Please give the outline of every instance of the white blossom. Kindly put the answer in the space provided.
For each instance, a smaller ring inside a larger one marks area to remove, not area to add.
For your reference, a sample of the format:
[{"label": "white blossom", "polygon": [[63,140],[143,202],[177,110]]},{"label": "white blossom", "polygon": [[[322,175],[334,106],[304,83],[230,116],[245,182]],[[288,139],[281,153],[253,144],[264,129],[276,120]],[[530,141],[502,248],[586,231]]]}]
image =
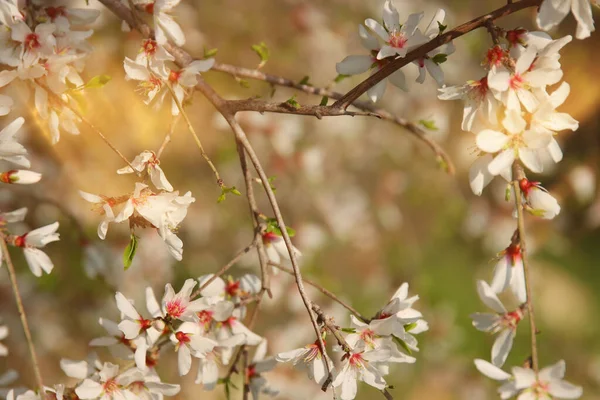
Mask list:
[{"label": "white blossom", "polygon": [[540,28],[547,31],[559,24],[566,16],[571,11],[577,22],[577,28],[576,37],[579,39],[584,39],[590,36],[591,32],[595,30],[592,12],[592,6],[589,0],[544,0],[540,6],[536,21]]},{"label": "white blossom", "polygon": [[20,117],[14,120],[0,131],[0,158],[13,163],[21,167],[28,168],[30,167],[30,161],[26,158],[27,150],[21,144],[16,141],[15,136],[24,123],[24,119]]},{"label": "white blossom", "polygon": [[141,173],[141,172],[146,171],[155,187],[160,190],[173,191],[173,187],[169,182],[160,166],[160,161],[154,152],[146,150],[139,154],[131,163],[132,167],[128,166],[122,168],[117,171],[118,174],[125,174],[134,173],[134,170]]},{"label": "white blossom", "polygon": [[47,244],[59,240],[59,233],[56,232],[59,226],[58,222],[33,230],[21,236],[16,236],[13,240],[13,244],[17,247],[23,248],[24,254],[30,269],[36,277],[40,277],[43,271],[47,273],[51,272],[54,266],[50,258],[39,248],[43,248]]}]

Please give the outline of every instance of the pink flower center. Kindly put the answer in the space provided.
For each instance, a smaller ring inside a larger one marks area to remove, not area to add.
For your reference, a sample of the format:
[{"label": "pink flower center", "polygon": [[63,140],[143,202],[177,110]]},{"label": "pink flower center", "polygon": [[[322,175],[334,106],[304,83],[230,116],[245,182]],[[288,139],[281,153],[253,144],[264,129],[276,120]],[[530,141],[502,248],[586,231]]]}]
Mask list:
[{"label": "pink flower center", "polygon": [[507,258],[508,256],[511,261],[511,265],[514,266],[520,261],[522,256],[521,251],[520,245],[518,244],[511,244],[505,251],[505,255]]},{"label": "pink flower center", "polygon": [[186,306],[182,303],[181,299],[176,299],[171,301],[166,304],[166,310],[169,315],[174,318],[179,318],[185,312],[186,308]]},{"label": "pink flower center", "polygon": [[189,343],[191,340],[191,339],[188,334],[187,334],[183,332],[176,332],[175,336],[178,342],[181,344]]},{"label": "pink flower center", "polygon": [[147,57],[154,56],[157,50],[157,44],[154,40],[150,39],[145,39],[142,44],[142,48]]},{"label": "pink flower center", "polygon": [[226,286],[225,290],[228,295],[232,297],[233,297],[239,294],[240,288],[240,281],[229,281]]},{"label": "pink flower center", "polygon": [[516,46],[518,44],[522,44],[523,40],[522,36],[526,34],[528,30],[520,28],[522,29],[516,29],[506,32],[506,38],[512,46]]},{"label": "pink flower center", "polygon": [[262,235],[263,242],[266,244],[268,244],[278,239],[279,237],[275,233],[271,232],[267,232]]},{"label": "pink flower center", "polygon": [[11,178],[13,174],[17,173],[17,170],[11,170],[1,173],[0,174],[0,180],[1,182],[9,184],[12,183],[12,179]]},{"label": "pink flower center", "polygon": [[360,337],[362,340],[368,343],[372,343],[374,339],[375,335],[375,334],[371,329],[367,329],[362,332],[361,331]]},{"label": "pink flower center", "polygon": [[63,5],[58,7],[46,7],[45,11],[49,18],[53,21],[57,18],[61,16],[66,17],[67,15],[66,9]]},{"label": "pink flower center", "polygon": [[517,326],[523,317],[523,312],[519,309],[516,310],[505,314],[504,313],[503,320],[504,325],[512,329],[516,329]]},{"label": "pink flower center", "polygon": [[39,36],[35,33],[29,33],[25,38],[24,45],[26,49],[31,50],[36,49],[41,47],[41,44],[39,40]]},{"label": "pink flower center", "polygon": [[198,311],[197,315],[199,319],[199,323],[202,325],[206,325],[211,323],[213,319],[213,312],[208,310],[204,310],[199,312]]},{"label": "pink flower center", "polygon": [[520,74],[516,73],[515,74],[511,76],[509,83],[510,88],[514,90],[521,88],[523,85],[524,81],[523,77]]},{"label": "pink flower center", "polygon": [[25,247],[26,245],[26,238],[27,234],[23,234],[25,235],[15,237],[13,241],[13,245],[16,247]]},{"label": "pink flower center", "polygon": [[407,39],[402,31],[394,31],[390,33],[389,45],[392,47],[401,49],[404,48],[407,42]]},{"label": "pink flower center", "polygon": [[168,80],[173,83],[177,83],[180,78],[182,72],[180,71],[170,71],[169,75]]},{"label": "pink flower center", "polygon": [[532,391],[537,395],[545,395],[549,393],[549,385],[547,382],[541,381],[536,381],[532,386]]},{"label": "pink flower center", "polygon": [[110,394],[119,390],[119,386],[115,379],[113,378],[112,378],[108,380],[103,384],[103,390],[105,394]]},{"label": "pink flower center", "polygon": [[364,361],[363,356],[362,358],[362,353],[353,353],[349,358],[349,362],[351,366],[356,367],[360,367],[363,365]]},{"label": "pink flower center", "polygon": [[142,318],[141,317],[138,321],[138,322],[142,331],[146,331],[148,329],[152,326],[152,322],[153,321]]},{"label": "pink flower center", "polygon": [[144,9],[147,13],[152,14],[154,13],[154,2],[151,3],[144,6]]},{"label": "pink flower center", "polygon": [[251,365],[247,368],[246,373],[248,380],[258,375],[256,371],[255,365]]},{"label": "pink flower center", "polygon": [[495,46],[488,50],[484,63],[490,67],[500,65],[503,61],[506,55],[504,50],[499,46]]}]

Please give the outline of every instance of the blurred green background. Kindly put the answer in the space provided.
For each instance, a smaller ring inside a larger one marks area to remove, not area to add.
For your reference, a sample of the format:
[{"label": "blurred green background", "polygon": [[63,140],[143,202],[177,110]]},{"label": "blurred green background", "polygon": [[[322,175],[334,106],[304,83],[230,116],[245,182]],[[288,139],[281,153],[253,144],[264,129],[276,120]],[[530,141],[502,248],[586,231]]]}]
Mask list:
[{"label": "blurred green background", "polygon": [[[410,293],[422,297],[416,305],[430,325],[430,331],[419,336],[421,347],[416,364],[394,366],[388,379],[396,399],[495,399],[496,383],[480,375],[473,366],[473,358],[489,358],[493,338],[472,328],[469,313],[487,310],[476,295],[475,279],[490,279],[496,253],[506,247],[515,228],[511,204],[504,202],[504,184],[495,181],[480,198],[472,194],[468,184],[468,169],[475,156],[473,134],[461,131],[462,104],[437,101],[435,83],[429,78],[424,86],[411,82],[409,94],[389,86],[381,106],[411,120],[434,120],[438,130],[429,133],[449,152],[458,170],[454,177],[439,169],[430,150],[407,132],[387,122],[359,117],[317,118],[282,115],[240,114],[240,119],[274,183],[286,222],[298,230],[294,242],[302,252],[303,273],[342,297],[367,316],[379,311],[402,282],[410,282]],[[43,183],[25,188],[4,188],[0,195],[2,211],[25,205],[31,209],[26,224],[33,228],[59,219],[61,241],[46,248],[56,266],[52,274],[37,280],[31,275],[19,251],[11,252],[19,270],[19,279],[46,383],[68,382],[58,366],[59,358],[85,359],[90,339],[104,335],[97,318],[119,319],[113,295],[117,289],[142,305],[145,286],[153,286],[160,297],[165,283],[172,282],[177,290],[185,279],[215,271],[252,240],[252,227],[244,197],[231,196],[217,205],[219,190],[183,123],[179,123],[160,163],[170,181],[182,194],[190,189],[196,199],[178,233],[184,242],[184,261],[175,263],[155,232],[142,233],[139,252],[130,270],[123,272],[120,258],[129,236],[125,225],[111,225],[106,242],[99,241],[94,231],[100,219],[78,195],[78,190],[113,196],[131,192],[135,178],[115,174],[122,162],[83,124],[80,137],[64,134],[57,146],[50,146],[43,121],[39,122],[21,87],[9,89],[27,105],[10,114],[27,118],[25,145],[30,149],[33,169],[44,173]],[[568,380],[584,387],[584,399],[600,399],[600,323],[597,317],[600,307],[600,201],[597,196],[599,137],[600,82],[597,78],[600,40],[597,34],[584,41],[575,41],[564,48],[561,60],[572,94],[562,109],[580,121],[580,130],[558,136],[566,158],[536,178],[560,200],[562,212],[554,221],[526,218],[542,366],[566,359]],[[184,0],[176,12],[187,36],[186,51],[201,57],[204,49],[218,48],[217,61],[253,68],[260,62],[250,46],[264,40],[272,54],[263,71],[300,81],[306,75],[315,86],[333,85],[336,64],[349,54],[362,54],[356,27],[369,16],[380,20],[383,1],[228,0],[195,2]],[[120,22],[104,11],[92,41],[96,49],[87,62],[85,78],[107,73],[114,79],[102,90],[88,91],[88,116],[129,159],[146,149],[158,150],[171,121],[168,106],[157,112],[144,105],[133,84],[124,80],[122,57],[138,54],[139,34],[120,32]],[[313,341],[310,324],[290,278],[281,274],[273,278],[274,299],[266,300],[254,331],[268,338],[270,355]],[[232,134],[201,94],[195,95],[188,111],[206,149],[228,185],[244,188]],[[6,270],[0,268],[0,316],[10,329],[8,358],[0,358],[0,373],[10,367],[21,372],[21,385],[35,386]],[[443,66],[449,86],[483,76],[480,62],[491,41],[481,29],[456,40],[457,51]],[[424,26],[438,7],[446,9],[449,28],[503,5],[504,1],[394,1],[403,19],[411,12],[425,11]],[[287,365],[265,375],[284,399],[331,398]],[[203,75],[225,98],[270,97],[272,87],[262,82],[241,83],[226,74],[210,72]],[[530,354],[528,325],[522,323],[506,366],[521,365]],[[196,367],[184,380],[180,398],[225,398],[220,389],[209,395],[193,383]],[[342,327],[349,324],[348,314],[312,289],[308,292]],[[534,28],[534,11],[527,10],[498,22],[504,28]],[[99,252],[104,272],[96,280],[86,276],[84,248]],[[296,93],[299,103],[319,104],[320,98],[277,87],[273,101],[284,101]],[[166,382],[179,382],[173,353],[162,358],[161,375]],[[259,272],[254,254],[247,255],[231,273]],[[558,37],[575,32],[575,21],[570,17],[551,35]],[[382,397],[374,389],[361,384],[359,399]],[[347,79],[333,88],[345,92],[365,76]],[[270,216],[267,199],[260,195],[260,210]],[[410,82],[417,76],[415,66],[405,66]],[[99,350],[103,360],[110,361],[109,353]]]}]

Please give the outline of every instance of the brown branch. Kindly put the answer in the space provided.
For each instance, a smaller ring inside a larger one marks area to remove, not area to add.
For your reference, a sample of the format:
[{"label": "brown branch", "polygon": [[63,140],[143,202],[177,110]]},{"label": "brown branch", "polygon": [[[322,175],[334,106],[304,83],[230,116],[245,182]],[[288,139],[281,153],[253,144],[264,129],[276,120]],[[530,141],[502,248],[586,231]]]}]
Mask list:
[{"label": "brown branch", "polygon": [[240,258],[246,254],[253,248],[257,245],[257,239],[255,238],[252,243],[247,246],[241,250],[226,264],[215,274],[194,291],[190,297],[194,298],[200,295],[202,291],[207,287],[215,280],[219,277],[226,273],[233,265],[238,262]]},{"label": "brown branch", "polygon": [[[304,282],[312,286],[331,299],[341,305],[353,314],[367,324],[370,320],[361,314],[354,308],[342,300],[338,298],[335,294],[313,281],[306,278],[304,278]],[[288,274],[293,276],[293,270],[290,269],[282,265],[271,262],[268,264]]]},{"label": "brown branch", "polygon": [[423,45],[409,52],[405,57],[395,59],[384,66],[378,71],[349,91],[331,107],[345,109],[352,104],[363,94],[369,89],[399,69],[411,62],[422,58],[431,51],[465,34],[483,26],[488,22],[507,16],[526,8],[539,6],[543,0],[522,0],[515,3],[510,3],[485,15],[478,17],[440,35]]},{"label": "brown branch", "polygon": [[13,291],[17,307],[23,328],[30,355],[32,366],[39,390],[40,396],[44,397],[45,391],[42,377],[31,333],[27,319],[21,296],[16,278],[16,274],[4,236],[0,240],[0,245],[2,253],[8,269],[9,277]]},{"label": "brown branch", "polygon": [[[368,101],[355,100],[351,106],[368,113],[360,115],[372,116],[384,120],[389,121],[404,128],[421,140],[435,153],[438,160],[450,174],[454,174],[455,170],[453,163],[450,158],[441,146],[429,137],[426,131],[416,124],[394,114]],[[301,84],[289,79],[265,73],[261,71],[216,62],[212,70],[223,72],[236,77],[240,76],[246,78],[264,81],[271,84],[296,89],[312,95],[324,96],[337,100],[341,99],[344,94],[327,89]],[[322,116],[359,115],[340,113],[340,109],[329,106],[303,106],[300,111],[287,107],[283,109],[278,107],[273,109],[273,103],[262,102],[258,101],[241,100],[237,106],[239,111],[276,112],[281,112],[291,114]]]},{"label": "brown branch", "polygon": [[242,144],[236,139],[236,146],[238,154],[246,188],[246,195],[255,232],[257,247],[257,252],[261,273],[261,288],[267,292],[271,299],[272,295],[270,288],[270,275],[267,264],[268,260],[264,247],[261,235],[262,233],[263,225],[258,216],[260,214],[254,193],[254,190],[252,176],[247,164],[246,154]]},{"label": "brown branch", "polygon": [[537,377],[539,370],[537,342],[537,331],[532,297],[531,280],[529,265],[526,252],[525,227],[525,219],[523,209],[522,195],[519,183],[521,179],[525,178],[525,174],[523,168],[519,163],[515,163],[513,167],[513,187],[515,194],[515,205],[517,210],[518,228],[518,237],[520,246],[522,262],[524,271],[527,299],[526,304],[529,317],[531,342],[532,360],[532,367]]}]

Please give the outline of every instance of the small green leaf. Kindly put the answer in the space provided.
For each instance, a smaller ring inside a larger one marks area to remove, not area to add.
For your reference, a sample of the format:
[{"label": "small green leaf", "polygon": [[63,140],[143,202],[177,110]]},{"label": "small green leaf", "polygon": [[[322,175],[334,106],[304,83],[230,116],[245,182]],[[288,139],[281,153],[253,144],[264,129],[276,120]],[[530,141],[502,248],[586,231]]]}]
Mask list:
[{"label": "small green leaf", "polygon": [[449,172],[449,166],[445,159],[443,157],[439,156],[437,156],[436,160],[440,168],[444,170],[445,172]]},{"label": "small green leaf", "polygon": [[218,48],[216,48],[208,49],[204,48],[204,58],[209,58],[213,57],[217,54],[218,50]]},{"label": "small green leaf", "polygon": [[440,53],[433,56],[431,60],[438,65],[443,63],[447,61],[448,54]]},{"label": "small green leaf", "polygon": [[265,65],[269,58],[270,54],[269,50],[267,46],[264,42],[259,43],[261,44],[256,44],[251,46],[252,50],[253,50],[257,53],[261,60],[260,65],[259,63],[258,68],[262,68]]},{"label": "small green leaf", "polygon": [[335,83],[339,83],[345,79],[349,77],[349,75],[339,74],[339,76],[338,74],[334,80]]},{"label": "small green leaf", "polygon": [[419,125],[420,124],[424,127],[429,130],[437,131],[438,129],[436,125],[434,120],[426,120],[422,119],[420,120],[419,121]]},{"label": "small green leaf", "polygon": [[130,241],[124,252],[123,257],[123,261],[124,269],[127,270],[131,265],[135,256],[137,250],[138,244],[138,240],[136,236],[132,233],[130,237]]},{"label": "small green leaf", "polygon": [[538,217],[542,217],[545,215],[546,211],[542,209],[537,209],[527,208],[527,211],[532,215]]},{"label": "small green leaf", "polygon": [[288,236],[292,237],[295,236],[296,232],[295,229],[292,228],[288,226],[286,226],[286,230],[288,234]]},{"label": "small green leaf", "polygon": [[307,75],[308,76],[304,76],[302,80],[299,82],[299,86],[300,85],[312,86],[309,81],[309,76]]},{"label": "small green leaf", "polygon": [[298,103],[296,99],[296,95],[293,95],[290,99],[286,100],[286,102],[285,103],[296,109],[300,108],[300,104]]},{"label": "small green leaf", "polygon": [[327,96],[323,96],[320,103],[320,106],[327,106],[329,99]]},{"label": "small green leaf", "polygon": [[231,187],[230,187],[225,186],[221,187],[221,193],[217,200],[217,204],[222,202],[226,199],[226,195],[230,193],[236,195],[241,195],[241,193],[235,186]]},{"label": "small green leaf", "polygon": [[505,201],[508,202],[510,201],[511,197],[511,186],[509,183],[506,187],[505,192]]},{"label": "small green leaf", "polygon": [[102,87],[108,83],[111,79],[112,78],[108,75],[99,75],[90,79],[86,84],[79,88],[81,89],[85,89],[98,88]]},{"label": "small green leaf", "polygon": [[356,329],[354,328],[342,328],[341,330],[346,333],[355,333],[356,331]]},{"label": "small green leaf", "polygon": [[[277,222],[276,218],[267,218],[266,222],[267,224],[266,232],[269,233],[273,233],[279,236],[282,236],[282,232]],[[296,233],[294,229],[288,226],[286,226],[286,230],[289,236],[291,237],[295,236]]]},{"label": "small green leaf", "polygon": [[393,340],[405,350],[408,354],[408,355],[412,355],[412,351],[408,346],[405,341],[395,336],[392,336]]},{"label": "small green leaf", "polygon": [[443,25],[441,22],[437,21],[438,26],[439,30],[439,34],[441,34],[447,29],[447,25]]},{"label": "small green leaf", "polygon": [[249,88],[250,86],[249,82],[246,80],[240,78],[236,78],[237,82],[244,88]]},{"label": "small green leaf", "polygon": [[413,329],[417,326],[417,323],[415,322],[408,324],[404,326],[405,331],[408,332]]}]

